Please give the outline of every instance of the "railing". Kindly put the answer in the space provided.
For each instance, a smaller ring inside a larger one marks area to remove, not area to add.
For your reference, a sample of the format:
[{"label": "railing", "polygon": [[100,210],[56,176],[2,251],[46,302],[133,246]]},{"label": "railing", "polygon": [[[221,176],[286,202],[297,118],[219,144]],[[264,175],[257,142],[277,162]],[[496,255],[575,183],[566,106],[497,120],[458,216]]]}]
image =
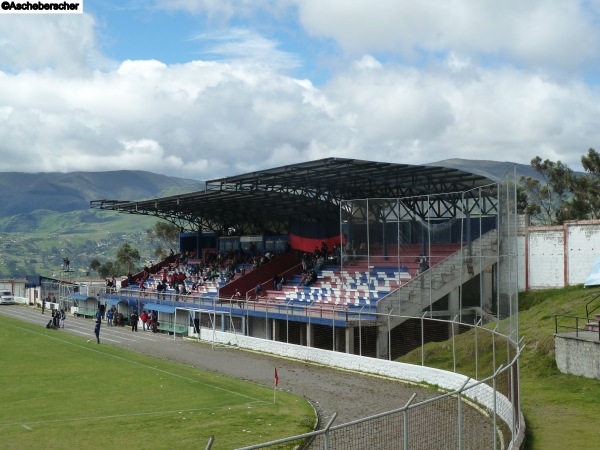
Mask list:
[{"label": "railing", "polygon": [[600,318],[597,314],[595,321],[588,318],[566,315],[555,315],[555,333],[558,334],[561,332],[574,332],[577,338],[581,332],[590,332],[594,331],[593,328],[597,328],[598,334],[598,338],[600,341]]},{"label": "railing", "polygon": [[[586,310],[586,316],[589,320],[591,315],[600,308],[600,294],[596,293],[595,295],[594,293],[592,300],[588,301],[585,306]],[[595,302],[599,302],[598,303],[594,308],[591,308],[591,304]]]}]

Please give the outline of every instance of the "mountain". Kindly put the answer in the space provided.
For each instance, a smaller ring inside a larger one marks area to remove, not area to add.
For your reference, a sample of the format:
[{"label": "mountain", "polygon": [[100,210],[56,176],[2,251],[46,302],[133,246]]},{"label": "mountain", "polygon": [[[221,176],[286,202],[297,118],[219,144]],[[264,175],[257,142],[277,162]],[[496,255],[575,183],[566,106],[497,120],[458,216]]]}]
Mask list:
[{"label": "mountain", "polygon": [[24,173],[10,172],[0,173],[0,217],[31,213],[41,209],[63,213],[72,211],[89,209],[91,200],[109,199],[114,200],[136,200],[161,197],[204,189],[204,183],[199,181],[173,177],[141,171],[120,170],[122,171],[96,172],[49,173]]},{"label": "mountain", "polygon": [[[58,278],[93,275],[89,268],[95,258],[103,264],[114,260],[118,248],[124,243],[128,243],[140,252],[143,263],[154,258],[155,243],[149,242],[145,233],[160,219],[148,216],[121,214],[111,211],[90,208],[90,200],[136,200],[162,197],[203,190],[206,183],[199,181],[167,176],[141,171],[122,170],[106,172],[40,173],[0,173],[0,273],[0,278],[22,278],[29,275],[40,275]],[[74,274],[61,272],[63,257],[69,257]]]}]

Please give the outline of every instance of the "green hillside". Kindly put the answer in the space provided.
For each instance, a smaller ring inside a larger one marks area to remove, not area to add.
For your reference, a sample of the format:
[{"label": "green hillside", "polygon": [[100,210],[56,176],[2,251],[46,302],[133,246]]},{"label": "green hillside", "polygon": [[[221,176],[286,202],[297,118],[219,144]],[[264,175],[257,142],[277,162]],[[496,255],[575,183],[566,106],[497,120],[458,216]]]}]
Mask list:
[{"label": "green hillside", "polygon": [[[527,427],[525,449],[596,449],[600,440],[600,419],[597,402],[600,397],[600,380],[563,374],[558,371],[555,361],[554,347],[555,315],[569,315],[585,317],[585,304],[600,292],[600,288],[585,289],[581,286],[529,292],[519,294],[519,331],[524,347],[520,360],[521,394],[521,404]],[[457,337],[457,372],[472,375],[473,358],[469,351],[472,347],[473,335],[469,332]],[[430,343],[425,346],[429,365],[452,371],[453,367],[452,355],[448,355],[448,343]],[[401,361],[420,364],[421,352],[417,350],[402,357]],[[600,306],[600,300],[592,305]]]},{"label": "green hillside", "polygon": [[112,172],[39,173],[35,174],[13,173],[2,173],[0,179],[0,278],[22,278],[28,275],[60,276],[64,256],[71,260],[72,276],[95,276],[88,268],[92,260],[97,259],[101,262],[114,261],[117,250],[125,241],[138,250],[142,257],[140,264],[153,259],[154,244],[146,239],[146,230],[153,227],[158,218],[146,216],[122,214],[90,208],[90,202],[94,200],[138,200],[164,197],[201,190],[204,186],[203,182],[172,177],[140,171],[116,171]]},{"label": "green hillside", "polygon": [[42,210],[33,213],[0,219],[0,229],[9,231],[0,231],[0,239],[3,244],[0,248],[0,278],[19,278],[35,274],[52,277],[59,276],[64,256],[69,258],[75,276],[83,277],[96,274],[90,272],[89,265],[93,259],[98,259],[101,263],[114,260],[117,248],[125,241],[138,250],[142,257],[141,264],[154,258],[152,243],[148,242],[145,230],[152,228],[158,219],[153,217],[119,214],[111,211],[91,210],[62,213]]}]

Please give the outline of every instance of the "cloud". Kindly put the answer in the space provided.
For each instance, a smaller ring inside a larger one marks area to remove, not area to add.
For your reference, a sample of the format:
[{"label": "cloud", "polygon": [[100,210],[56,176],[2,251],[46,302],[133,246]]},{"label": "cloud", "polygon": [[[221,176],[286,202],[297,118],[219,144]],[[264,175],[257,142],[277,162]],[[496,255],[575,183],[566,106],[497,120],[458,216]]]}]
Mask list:
[{"label": "cloud", "polygon": [[131,168],[197,179],[205,179],[330,156],[349,157],[416,164],[454,157],[509,160],[527,164],[536,154],[577,166],[580,157],[600,136],[595,124],[600,102],[599,93],[577,81],[560,85],[551,79],[512,68],[493,70],[464,62],[460,66],[452,59],[428,71],[402,66],[384,65],[367,54],[323,87],[250,64],[197,61],[171,66],[157,61],[124,61],[118,69],[66,80],[57,73],[47,71],[0,74],[0,136],[0,170],[35,171],[109,170]]},{"label": "cloud", "polygon": [[583,0],[579,1],[557,2],[553,0],[526,2],[519,0],[493,1],[471,0],[425,0],[417,2],[408,0],[383,0],[348,2],[344,0],[297,0],[300,21],[310,35],[331,38],[346,51],[354,54],[388,52],[402,55],[406,58],[415,59],[424,53],[428,55],[443,54],[453,51],[462,54],[483,57],[494,56],[528,66],[548,65],[572,68],[591,60],[598,62],[598,40],[600,33],[594,22],[598,17],[598,11]]},{"label": "cloud", "polygon": [[97,51],[95,39],[95,22],[92,16],[86,13],[74,15],[46,15],[42,14],[20,15],[0,15],[0,70],[14,73],[24,70],[35,70],[50,69],[59,71],[64,75],[81,73],[95,67],[105,67],[112,64]]},{"label": "cloud", "polygon": [[[312,15],[316,4],[308,0],[296,3],[304,24],[312,33],[332,36],[355,56],[337,67],[329,79],[317,85],[290,72],[304,60],[280,49],[280,43],[247,26],[201,32],[194,36],[205,46],[201,59],[173,65],[157,60],[126,60],[111,66],[98,52],[94,35],[95,21],[85,14],[79,23],[34,19],[27,22],[33,30],[27,34],[9,22],[0,22],[0,154],[0,171],[97,171],[129,168],[203,180],[331,156],[417,164],[449,158],[498,159],[525,163],[538,155],[578,168],[581,155],[600,140],[596,122],[599,113],[600,91],[574,77],[558,77],[550,70],[536,67],[535,58],[528,64],[511,63],[508,57],[492,64],[480,55],[490,51],[529,61],[527,46],[539,49],[538,60],[568,66],[594,57],[592,49],[574,46],[570,61],[561,46],[553,57],[541,33],[526,29],[525,23],[548,13],[546,1],[536,2],[537,7],[509,2],[520,14],[501,6],[479,13],[477,20],[455,0],[435,12],[427,2],[408,11],[404,2],[371,2],[371,10],[357,2],[346,3],[333,22],[334,0],[323,0],[320,13],[332,19],[330,30],[321,29],[321,18]],[[577,21],[587,30],[578,2],[575,7],[560,5],[552,16],[556,34],[572,40],[581,33],[572,25]],[[434,59],[411,65],[406,60],[379,55],[377,50],[389,49],[409,54],[425,50],[436,53]],[[515,38],[492,21],[495,12],[499,24],[513,23],[514,34],[531,33],[541,40],[519,47]],[[179,8],[242,6],[252,10],[250,2],[176,2]],[[409,29],[393,30],[389,14],[411,13],[419,28],[401,14],[395,18]],[[366,41],[355,40],[343,27],[350,27]],[[47,53],[40,51],[33,44],[48,41]],[[287,3],[261,2],[262,7],[281,7]],[[381,19],[376,31],[370,23],[371,16]],[[491,26],[489,36],[475,37],[487,26]],[[79,35],[72,52],[65,45]],[[462,25],[450,27],[444,21]],[[14,49],[27,49],[22,55]]]},{"label": "cloud", "polygon": [[218,31],[206,32],[194,35],[190,40],[202,42],[205,46],[202,52],[202,56],[216,56],[219,60],[232,61],[243,61],[258,65],[267,65],[276,70],[287,70],[296,68],[300,66],[300,61],[297,55],[279,50],[277,42],[266,38],[258,33],[248,29],[234,27]]}]

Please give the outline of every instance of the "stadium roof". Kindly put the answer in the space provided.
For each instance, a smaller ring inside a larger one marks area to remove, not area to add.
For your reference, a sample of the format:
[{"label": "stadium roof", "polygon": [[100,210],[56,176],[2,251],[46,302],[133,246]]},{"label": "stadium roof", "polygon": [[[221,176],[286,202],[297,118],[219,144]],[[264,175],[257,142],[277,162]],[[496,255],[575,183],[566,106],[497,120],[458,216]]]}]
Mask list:
[{"label": "stadium roof", "polygon": [[436,200],[454,204],[464,196],[464,192],[476,191],[484,189],[495,197],[496,182],[485,177],[456,169],[443,167],[398,164],[339,158],[327,158],[207,181],[204,191],[148,200],[131,201],[119,200],[95,200],[90,203],[91,208],[112,210],[125,213],[155,216],[177,224],[184,230],[222,231],[230,227],[235,229],[237,234],[288,234],[291,221],[321,222],[340,219],[340,205],[344,200],[386,198],[405,198],[422,200],[436,195]]}]

